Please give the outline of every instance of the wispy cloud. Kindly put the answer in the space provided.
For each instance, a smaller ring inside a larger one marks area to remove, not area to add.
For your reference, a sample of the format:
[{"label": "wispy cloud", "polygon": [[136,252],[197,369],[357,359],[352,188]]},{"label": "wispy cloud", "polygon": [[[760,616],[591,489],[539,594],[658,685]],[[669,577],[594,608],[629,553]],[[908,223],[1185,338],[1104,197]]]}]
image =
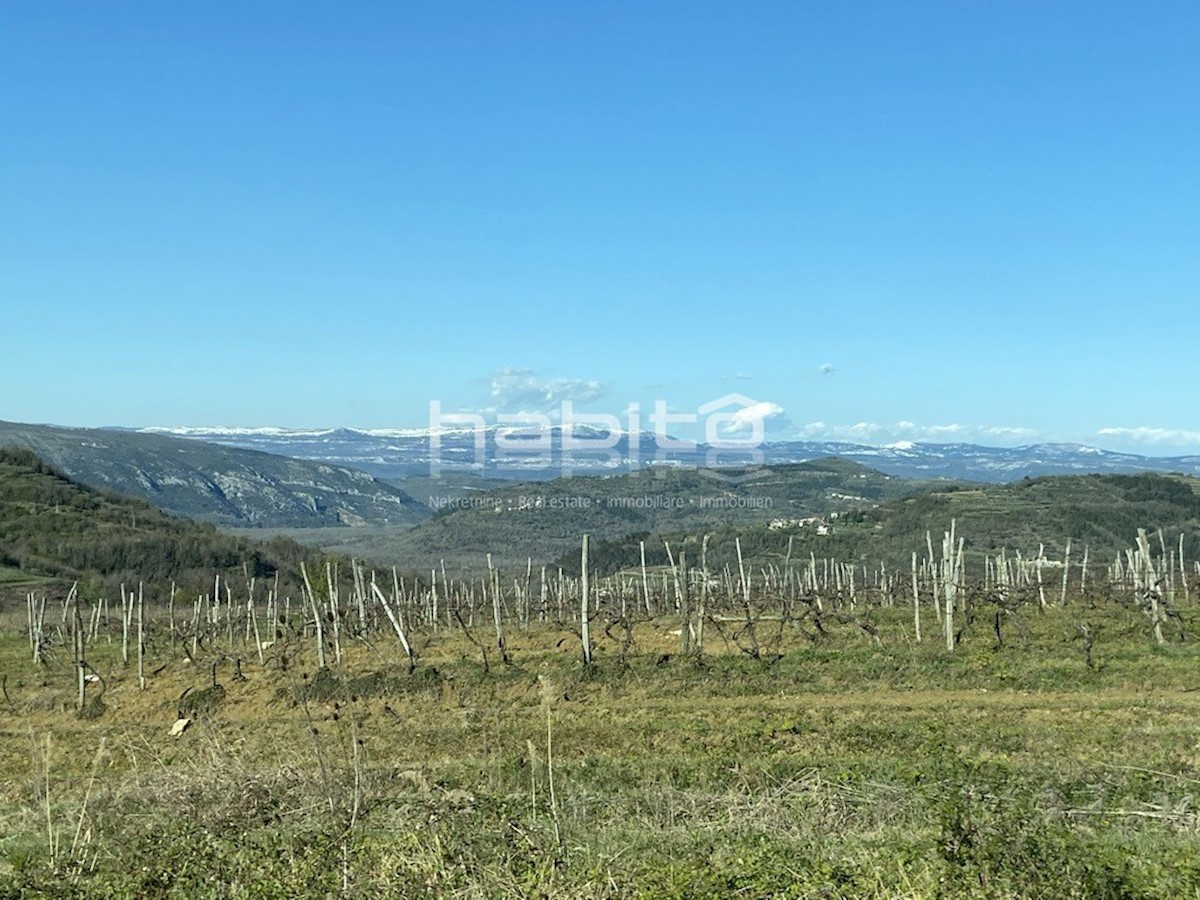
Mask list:
[{"label": "wispy cloud", "polygon": [[567,400],[579,403],[584,403],[600,398],[607,393],[608,385],[596,379],[544,379],[532,370],[517,368],[505,368],[493,373],[490,379],[490,401],[493,408],[504,411],[527,408],[544,409],[558,405]]},{"label": "wispy cloud", "polygon": [[846,424],[833,424],[820,421],[801,424],[791,433],[798,438],[808,440],[827,440],[874,444],[883,444],[904,441],[935,443],[984,443],[988,442],[1027,443],[1038,439],[1040,433],[1030,428],[1010,426],[972,425],[958,423],[938,424],[920,424],[905,420],[892,423],[883,423],[864,421]]}]

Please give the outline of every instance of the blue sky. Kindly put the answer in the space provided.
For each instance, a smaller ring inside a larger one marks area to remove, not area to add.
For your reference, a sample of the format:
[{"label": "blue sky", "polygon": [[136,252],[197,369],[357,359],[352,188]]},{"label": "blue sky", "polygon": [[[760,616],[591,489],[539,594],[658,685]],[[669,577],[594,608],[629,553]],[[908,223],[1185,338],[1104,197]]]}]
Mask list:
[{"label": "blue sky", "polygon": [[1200,451],[1196,333],[1200,318],[1200,7],[1193,3],[558,3],[8,3],[0,4],[0,289],[5,338],[0,359],[0,419],[82,425],[422,426],[435,399],[449,409],[549,409],[568,397],[589,411],[620,413],[630,400],[688,410],[734,390],[772,406],[771,433],[870,440],[958,439],[1000,444],[1063,439],[1153,452]]}]

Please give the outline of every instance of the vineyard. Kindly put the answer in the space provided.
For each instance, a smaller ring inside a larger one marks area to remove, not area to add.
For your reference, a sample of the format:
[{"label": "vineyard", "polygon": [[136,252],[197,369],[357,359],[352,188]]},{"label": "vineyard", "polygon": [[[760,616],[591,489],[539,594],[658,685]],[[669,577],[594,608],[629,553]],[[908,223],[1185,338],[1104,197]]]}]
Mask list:
[{"label": "vineyard", "polygon": [[953,523],[939,540],[930,535],[904,572],[810,557],[757,565],[705,538],[663,549],[670,563],[595,575],[583,537],[577,573],[532,566],[457,579],[436,568],[420,578],[353,564],[300,565],[295,592],[275,578],[214,576],[210,590],[189,593],[169,584],[123,584],[114,597],[27,593],[25,608],[4,612],[0,662],[4,769],[0,882],[20,896],[812,896],[1193,896],[1200,881],[1194,800],[1200,780],[1194,590],[1182,547],[1142,531],[1125,554],[1103,564],[1069,548],[1062,558],[966,555]]}]

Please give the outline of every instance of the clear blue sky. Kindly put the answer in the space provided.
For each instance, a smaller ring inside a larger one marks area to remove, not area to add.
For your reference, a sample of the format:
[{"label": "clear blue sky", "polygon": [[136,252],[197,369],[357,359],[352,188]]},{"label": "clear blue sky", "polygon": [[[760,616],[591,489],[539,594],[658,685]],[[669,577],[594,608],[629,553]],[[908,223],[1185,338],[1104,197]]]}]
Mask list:
[{"label": "clear blue sky", "polygon": [[1058,438],[1159,452],[1200,448],[1200,361],[1200,4],[1078,2],[752,2],[56,3],[0,3],[0,290],[0,419],[83,425],[422,426],[432,398],[451,408],[524,408],[574,395],[590,410],[620,412],[630,399],[688,409],[733,390],[784,409],[773,424],[780,433],[886,440],[946,436],[999,444]]}]

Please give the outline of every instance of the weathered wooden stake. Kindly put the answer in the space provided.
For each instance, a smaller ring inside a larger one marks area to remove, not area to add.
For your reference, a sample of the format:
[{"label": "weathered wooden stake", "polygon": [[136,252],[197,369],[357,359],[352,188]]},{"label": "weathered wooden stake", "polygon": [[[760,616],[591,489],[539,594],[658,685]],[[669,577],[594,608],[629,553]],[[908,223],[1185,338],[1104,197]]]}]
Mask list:
[{"label": "weathered wooden stake", "polygon": [[697,621],[695,650],[698,655],[703,653],[704,626],[708,601],[709,583],[709,575],[707,563],[707,548],[710,538],[710,534],[705,534],[702,539],[701,548],[701,590],[699,607],[697,615]]},{"label": "weathered wooden stake", "polygon": [[592,650],[589,627],[590,613],[589,560],[589,535],[584,534],[582,540],[581,567],[581,603],[580,607],[582,652],[585,669],[590,669],[592,662]]},{"label": "weathered wooden stake", "polygon": [[143,584],[139,583],[137,603],[137,661],[139,688],[144,691],[146,687],[146,681],[144,664],[145,658],[145,633],[144,610]]},{"label": "weathered wooden stake", "polygon": [[1069,537],[1066,544],[1064,557],[1063,572],[1060,601],[1060,606],[1066,606],[1066,601],[1069,577],[1072,543]]},{"label": "weathered wooden stake", "polygon": [[393,610],[386,596],[372,579],[370,588],[380,602],[407,657],[409,664],[409,670],[410,674],[416,669],[416,655],[408,640],[402,623],[397,612]]},{"label": "weathered wooden stake", "polygon": [[918,644],[922,641],[921,633],[919,595],[917,567],[917,554],[914,550],[912,554],[912,580],[913,598],[915,639]]},{"label": "weathered wooden stake", "polygon": [[679,565],[683,577],[678,581],[680,587],[681,637],[681,652],[686,655],[691,650],[692,621],[690,605],[690,597],[686,559],[686,551],[680,550]]},{"label": "weathered wooden stake", "polygon": [[643,597],[648,618],[653,616],[651,605],[647,574],[645,544],[644,540],[640,542],[641,576],[643,592]]},{"label": "weathered wooden stake", "polygon": [[497,647],[501,655],[502,661],[508,662],[508,656],[506,650],[502,622],[502,613],[499,582],[498,576],[493,566],[492,555],[487,553],[487,563],[490,576],[487,590],[491,593],[492,598],[493,614]]},{"label": "weathered wooden stake", "polygon": [[326,668],[324,645],[324,634],[322,621],[323,615],[321,607],[316,600],[304,562],[301,560],[301,571],[306,593],[314,614],[316,637],[316,646],[318,662],[318,667],[322,669]]}]

